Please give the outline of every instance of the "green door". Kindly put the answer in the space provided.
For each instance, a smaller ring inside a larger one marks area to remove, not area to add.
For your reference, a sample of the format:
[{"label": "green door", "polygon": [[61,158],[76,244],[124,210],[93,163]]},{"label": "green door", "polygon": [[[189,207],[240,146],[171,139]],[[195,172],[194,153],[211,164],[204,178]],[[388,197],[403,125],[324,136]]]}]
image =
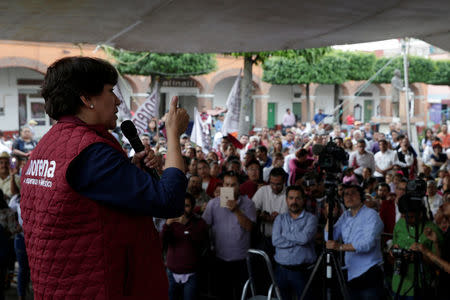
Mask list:
[{"label": "green door", "polygon": [[373,100],[365,100],[364,103],[364,121],[365,123],[370,122],[373,115]]},{"label": "green door", "polygon": [[302,103],[300,102],[293,102],[293,106],[292,110],[294,115],[296,116],[296,120],[299,121],[303,120],[302,119],[302,108],[301,110]]},{"label": "green door", "polygon": [[270,128],[274,128],[276,123],[276,103],[268,103],[268,110],[267,127]]}]

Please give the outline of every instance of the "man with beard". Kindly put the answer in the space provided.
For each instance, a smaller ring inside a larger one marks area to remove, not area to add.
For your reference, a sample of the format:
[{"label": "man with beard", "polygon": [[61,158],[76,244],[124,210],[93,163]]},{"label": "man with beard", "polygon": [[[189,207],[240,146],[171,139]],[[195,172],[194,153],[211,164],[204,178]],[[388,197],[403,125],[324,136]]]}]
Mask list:
[{"label": "man with beard", "polygon": [[286,201],[288,208],[288,212],[281,214],[276,218],[273,226],[272,239],[273,244],[276,250],[274,258],[277,263],[276,270],[276,280],[281,292],[282,299],[292,299],[292,289],[298,299],[300,298],[309,276],[308,271],[308,266],[316,261],[316,254],[314,248],[314,238],[317,230],[318,218],[310,213],[305,211],[305,194],[300,186],[289,186],[286,190]]},{"label": "man with beard", "polygon": [[193,213],[193,209],[195,206],[195,198],[190,194],[186,192],[185,199],[185,207],[184,214],[180,217],[167,220],[160,235],[164,246],[167,246],[167,259],[166,263],[169,282],[169,296],[170,300],[182,299],[187,300],[193,300],[198,299],[198,274],[200,263],[201,254],[206,247],[208,239],[208,227],[203,219]]}]

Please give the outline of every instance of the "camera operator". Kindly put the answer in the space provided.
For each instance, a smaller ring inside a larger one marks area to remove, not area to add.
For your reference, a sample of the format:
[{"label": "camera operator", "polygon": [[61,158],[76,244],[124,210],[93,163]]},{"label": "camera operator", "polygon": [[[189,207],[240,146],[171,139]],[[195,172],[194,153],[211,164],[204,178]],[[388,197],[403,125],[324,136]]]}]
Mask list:
[{"label": "camera operator", "polygon": [[[395,299],[405,297],[420,296],[415,294],[420,290],[421,294],[425,295],[427,288],[424,281],[415,282],[414,277],[418,278],[422,277],[415,273],[420,269],[415,267],[415,264],[422,264],[421,260],[417,253],[411,250],[416,248],[413,245],[416,241],[436,253],[438,249],[438,244],[442,242],[442,236],[438,227],[426,218],[426,210],[423,204],[422,195],[412,195],[415,191],[408,182],[407,193],[399,199],[398,206],[401,216],[394,228],[393,241],[394,248],[391,252],[395,259],[394,268],[394,273],[392,281],[392,289]],[[436,243],[429,239],[424,232],[431,230],[437,235]],[[423,278],[427,281],[431,274],[427,266],[422,266],[425,268],[420,268],[423,272]]]},{"label": "camera operator", "polygon": [[[378,299],[382,297],[383,291],[383,271],[381,266],[383,262],[381,250],[381,234],[383,230],[383,223],[375,210],[369,208],[364,205],[364,194],[362,188],[356,185],[344,185],[344,189],[343,194],[345,206],[350,208],[343,213],[334,226],[334,240],[328,240],[326,244],[327,249],[345,252],[345,264],[348,271],[348,284],[350,295],[352,299]],[[328,239],[328,221],[325,228],[325,239]],[[340,238],[344,241],[342,244],[336,241]]]},{"label": "camera operator", "polygon": [[[438,284],[438,299],[448,299],[450,292],[450,229],[447,229],[444,235],[444,242],[441,248],[439,248],[438,241],[438,236],[435,231],[428,227],[424,228],[424,233],[428,240],[432,241],[436,249],[436,254],[429,248],[424,244],[419,243],[415,243],[411,245],[411,249],[415,251],[419,251],[430,261],[436,265],[444,271],[439,271]],[[445,203],[442,207],[444,217],[450,220],[450,203]]]}]

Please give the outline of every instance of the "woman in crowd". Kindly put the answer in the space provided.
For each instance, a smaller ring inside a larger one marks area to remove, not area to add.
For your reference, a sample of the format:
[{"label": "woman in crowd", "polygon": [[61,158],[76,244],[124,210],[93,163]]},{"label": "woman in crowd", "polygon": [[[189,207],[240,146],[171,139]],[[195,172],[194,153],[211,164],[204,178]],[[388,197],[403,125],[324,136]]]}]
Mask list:
[{"label": "woman in crowd", "polygon": [[415,166],[415,159],[414,155],[410,150],[410,144],[408,139],[407,138],[403,138],[400,144],[400,148],[397,151],[398,161],[398,165],[399,165],[404,176],[404,177],[409,178],[413,178],[415,174],[416,169]]},{"label": "woman in crowd", "polygon": [[253,159],[246,164],[246,170],[248,178],[244,183],[240,185],[240,194],[242,195],[246,195],[251,199],[258,189],[258,188],[264,184],[262,180],[262,172],[261,167],[258,161],[259,160]]},{"label": "woman in crowd", "polygon": [[37,141],[33,139],[33,133],[32,129],[28,126],[26,125],[21,128],[20,133],[20,137],[13,142],[12,149],[13,149],[12,153],[19,158],[24,159],[28,158],[32,151],[36,146],[37,145]]},{"label": "woman in crowd", "polygon": [[151,119],[148,126],[148,130],[147,132],[149,136],[150,140],[150,144],[152,147],[156,146],[159,136],[159,132],[157,124],[157,120],[153,119]]},{"label": "woman in crowd", "polygon": [[444,153],[442,153],[442,144],[439,142],[434,142],[433,145],[433,153],[431,156],[431,161],[432,171],[431,175],[436,179],[439,169],[446,163],[447,159],[447,155]]},{"label": "woman in crowd", "polygon": [[349,137],[348,137],[344,139],[344,150],[350,155],[353,151],[354,153],[354,146],[351,138]]},{"label": "woman in crowd", "polygon": [[281,139],[275,139],[271,148],[269,151],[269,155],[271,156],[275,153],[281,153],[283,149],[282,144],[282,143]]}]

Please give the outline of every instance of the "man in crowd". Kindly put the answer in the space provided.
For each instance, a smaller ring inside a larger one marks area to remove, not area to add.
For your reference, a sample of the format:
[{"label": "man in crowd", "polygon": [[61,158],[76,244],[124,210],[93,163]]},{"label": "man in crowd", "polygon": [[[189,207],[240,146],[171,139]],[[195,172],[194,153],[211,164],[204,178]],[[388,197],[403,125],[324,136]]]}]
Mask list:
[{"label": "man in crowd", "polygon": [[248,197],[239,195],[239,186],[238,175],[233,172],[228,172],[224,174],[223,187],[232,187],[234,191],[234,199],[225,202],[220,197],[210,200],[202,217],[211,228],[213,239],[216,258],[216,262],[218,293],[220,299],[229,300],[233,300],[240,299],[243,286],[248,277],[245,261],[250,244],[250,234],[253,224],[256,220],[256,212],[254,204]]},{"label": "man in crowd", "polygon": [[323,119],[329,115],[323,113],[323,109],[320,108],[318,111],[317,115],[316,113],[313,119],[314,121],[317,125],[322,122]]},{"label": "man in crowd", "polygon": [[371,170],[375,170],[375,166],[374,155],[371,153],[366,151],[366,143],[364,139],[360,139],[357,143],[357,151],[352,152],[349,158],[349,166],[354,167],[354,172],[358,178],[361,183],[362,179],[362,173],[364,168],[370,168]]},{"label": "man in crowd", "polygon": [[207,161],[205,160],[199,160],[197,166],[197,174],[201,177],[202,181],[202,188],[206,193],[209,197],[213,198],[214,196],[214,192],[216,188],[217,184],[221,181],[217,178],[215,178],[210,175],[210,167]]},{"label": "man in crowd", "polygon": [[262,145],[261,145],[257,147],[256,152],[257,159],[258,159],[260,163],[262,168],[270,167],[272,164],[272,158],[268,156],[268,150],[266,146]]},{"label": "man in crowd", "polygon": [[203,219],[194,214],[195,200],[193,196],[186,192],[185,199],[185,209],[183,215],[178,218],[167,219],[160,234],[163,245],[167,247],[167,256],[166,261],[169,284],[169,296],[170,300],[184,299],[185,300],[193,300],[198,299],[198,274],[201,256],[207,246],[208,236],[208,227]]},{"label": "man in crowd", "polygon": [[[342,252],[345,252],[345,262],[348,272],[348,288],[352,299],[380,299],[382,295],[384,278],[383,271],[381,267],[383,260],[380,241],[383,228],[383,223],[375,210],[369,208],[364,205],[364,196],[362,188],[356,185],[345,185],[343,193],[345,206],[350,209],[343,213],[333,227],[333,240],[328,240],[329,223],[327,222],[325,229],[326,248]],[[343,243],[337,242],[342,237]]]},{"label": "man in crowd", "polygon": [[316,233],[318,221],[317,217],[305,211],[305,196],[300,186],[289,186],[286,191],[286,204],[289,209],[288,212],[281,214],[275,219],[272,236],[272,241],[276,251],[274,259],[277,263],[276,270],[276,280],[281,292],[282,299],[292,299],[291,289],[299,300],[309,276],[308,266],[316,261],[316,254],[314,248],[314,237]]},{"label": "man in crowd", "polygon": [[273,161],[272,165],[263,169],[263,180],[264,182],[268,182],[270,173],[274,168],[282,168],[284,163],[284,157],[282,153],[278,152],[273,154]]},{"label": "man in crowd", "polygon": [[210,198],[202,188],[202,180],[200,176],[193,174],[195,175],[191,175],[188,182],[187,191],[194,199],[196,204],[197,205],[193,207],[195,213],[203,212]]},{"label": "man in crowd", "polygon": [[266,237],[272,237],[272,225],[275,219],[279,214],[287,212],[286,198],[285,191],[286,174],[282,168],[273,168],[269,176],[269,185],[262,186],[255,194],[252,199],[255,204],[258,219],[261,221],[263,230]]},{"label": "man in crowd", "polygon": [[450,148],[450,133],[448,133],[448,127],[446,123],[441,124],[440,133],[437,134],[437,137],[440,139],[444,150],[448,148]]},{"label": "man in crowd", "polygon": [[294,145],[294,134],[292,132],[288,132],[286,135],[285,139],[282,144],[283,148],[292,148]]},{"label": "man in crowd", "polygon": [[292,111],[288,108],[287,107],[286,112],[283,117],[283,121],[282,124],[284,128],[286,128],[294,126],[296,124],[295,115],[290,112]]},{"label": "man in crowd", "polygon": [[375,166],[375,170],[374,175],[378,182],[383,182],[387,172],[393,169],[398,160],[396,151],[388,149],[388,145],[386,140],[381,140],[378,142],[380,151],[374,155]]}]

